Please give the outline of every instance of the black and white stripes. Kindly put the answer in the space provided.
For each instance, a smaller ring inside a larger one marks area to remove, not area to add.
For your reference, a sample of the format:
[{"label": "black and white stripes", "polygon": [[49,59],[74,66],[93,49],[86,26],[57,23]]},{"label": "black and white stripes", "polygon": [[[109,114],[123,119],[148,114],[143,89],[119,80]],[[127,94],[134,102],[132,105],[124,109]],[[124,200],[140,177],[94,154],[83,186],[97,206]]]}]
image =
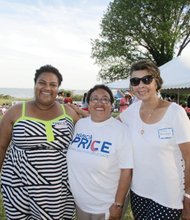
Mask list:
[{"label": "black and white stripes", "polygon": [[14,124],[13,133],[12,144],[6,156],[2,172],[2,189],[5,209],[8,220],[30,220],[63,220],[72,219],[74,207],[74,202],[68,183],[66,155],[67,150],[72,138],[73,128],[73,123],[71,118],[63,116],[51,121],[45,121],[27,117],[23,117]]}]

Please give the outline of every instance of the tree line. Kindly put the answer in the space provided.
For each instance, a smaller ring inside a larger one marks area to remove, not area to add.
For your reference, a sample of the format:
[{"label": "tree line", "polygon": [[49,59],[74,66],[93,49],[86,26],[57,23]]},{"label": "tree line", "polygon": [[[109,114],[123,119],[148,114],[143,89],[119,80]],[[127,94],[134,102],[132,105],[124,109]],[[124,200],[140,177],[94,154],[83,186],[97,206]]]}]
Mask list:
[{"label": "tree line", "polygon": [[129,67],[133,61],[141,59],[150,59],[160,66],[171,60],[174,56],[179,56],[183,50],[188,44],[190,41],[190,0],[161,0],[157,1],[151,0],[115,0],[109,3],[107,10],[104,14],[100,24],[101,32],[98,38],[91,40],[92,46],[92,57],[99,66],[100,66],[99,77],[106,82],[114,81],[114,80],[127,78]]}]

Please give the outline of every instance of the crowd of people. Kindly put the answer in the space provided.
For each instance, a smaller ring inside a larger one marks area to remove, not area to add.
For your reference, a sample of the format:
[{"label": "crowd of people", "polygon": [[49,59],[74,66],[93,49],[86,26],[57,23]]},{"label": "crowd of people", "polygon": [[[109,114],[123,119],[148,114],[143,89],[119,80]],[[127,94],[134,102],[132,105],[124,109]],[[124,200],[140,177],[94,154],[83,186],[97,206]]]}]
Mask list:
[{"label": "crowd of people", "polygon": [[60,91],[59,93],[58,91],[57,101],[58,99],[59,103],[64,104],[69,104],[67,103],[72,104],[73,103],[73,99],[70,92],[67,92],[65,97],[64,91]]},{"label": "crowd of people", "polygon": [[130,195],[131,209],[135,220],[167,220],[190,219],[190,121],[184,108],[176,103],[162,99],[158,95],[163,83],[159,69],[154,63],[148,60],[141,60],[132,64],[130,71],[130,84],[132,92],[138,101],[132,102],[131,97],[125,96],[124,108],[116,119],[112,117],[114,98],[111,90],[103,84],[96,85],[84,94],[82,108],[72,104],[71,94],[64,94],[58,91],[62,81],[62,76],[58,69],[50,65],[43,66],[36,70],[34,78],[34,99],[16,104],[7,110],[0,121],[0,153],[1,187],[5,211],[8,220],[32,219],[63,220],[73,219],[82,220],[119,220],[124,218],[126,196]]}]

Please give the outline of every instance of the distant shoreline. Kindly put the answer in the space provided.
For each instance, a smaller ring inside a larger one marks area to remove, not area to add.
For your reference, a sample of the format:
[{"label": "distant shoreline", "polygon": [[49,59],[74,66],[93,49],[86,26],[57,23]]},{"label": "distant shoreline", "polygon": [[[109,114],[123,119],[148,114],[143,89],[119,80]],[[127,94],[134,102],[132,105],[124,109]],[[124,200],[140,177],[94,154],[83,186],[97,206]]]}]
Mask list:
[{"label": "distant shoreline", "polygon": [[33,96],[33,88],[0,88],[0,94],[4,95],[8,95],[15,98],[32,98]]},{"label": "distant shoreline", "polygon": [[[8,95],[15,98],[33,98],[34,94],[34,89],[32,88],[0,88],[0,94],[3,95]],[[88,91],[86,90],[69,90],[72,91],[73,95],[82,95],[86,92]],[[60,89],[61,91],[61,88]]]}]

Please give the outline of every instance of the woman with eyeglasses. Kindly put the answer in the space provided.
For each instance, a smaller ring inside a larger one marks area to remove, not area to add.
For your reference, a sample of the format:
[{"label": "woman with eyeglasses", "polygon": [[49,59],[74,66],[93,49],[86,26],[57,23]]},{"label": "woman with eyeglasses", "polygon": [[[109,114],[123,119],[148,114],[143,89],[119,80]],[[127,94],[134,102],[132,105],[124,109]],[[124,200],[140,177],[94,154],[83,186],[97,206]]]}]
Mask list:
[{"label": "woman with eyeglasses", "polygon": [[114,99],[112,92],[106,85],[97,85],[88,91],[87,97],[88,109],[90,113],[90,117],[82,118],[76,123],[74,135],[72,143],[68,151],[67,156],[69,175],[69,181],[76,204],[76,208],[77,220],[120,220],[124,201],[130,185],[131,179],[131,173],[133,166],[133,160],[132,149],[126,126],[111,116],[112,106]]},{"label": "woman with eyeglasses", "polygon": [[130,135],[132,140],[134,157],[134,165],[131,192],[131,204],[134,217],[137,220],[163,219],[178,220],[182,217],[182,219],[190,219],[190,122],[184,109],[176,103],[166,101],[159,98],[157,94],[161,87],[163,82],[158,68],[153,62],[145,60],[141,60],[131,65],[130,76],[130,84],[133,91],[140,101],[133,104],[125,111],[120,114],[119,119],[126,124],[129,129]]}]

